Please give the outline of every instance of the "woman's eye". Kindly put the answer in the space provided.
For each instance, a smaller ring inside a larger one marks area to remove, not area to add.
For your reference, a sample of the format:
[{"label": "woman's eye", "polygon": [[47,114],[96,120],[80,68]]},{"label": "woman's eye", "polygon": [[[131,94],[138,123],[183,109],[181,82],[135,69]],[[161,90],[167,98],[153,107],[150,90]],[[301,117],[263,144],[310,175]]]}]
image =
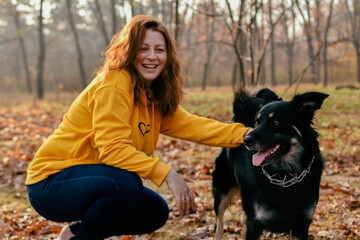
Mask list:
[{"label": "woman's eye", "polygon": [[164,49],[157,49],[157,52],[161,52],[161,53],[165,51]]},{"label": "woman's eye", "polygon": [[140,46],[139,50],[141,51],[145,51],[149,48],[145,46],[144,46]]}]

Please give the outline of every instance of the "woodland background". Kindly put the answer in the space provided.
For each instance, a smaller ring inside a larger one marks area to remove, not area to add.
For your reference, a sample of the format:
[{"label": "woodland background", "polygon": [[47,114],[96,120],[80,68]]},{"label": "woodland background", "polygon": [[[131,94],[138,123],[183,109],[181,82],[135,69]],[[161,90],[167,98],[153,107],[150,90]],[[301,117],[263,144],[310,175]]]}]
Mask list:
[{"label": "woodland background", "polygon": [[[253,92],[263,86],[269,86],[287,101],[295,93],[309,91],[321,91],[330,95],[316,116],[316,127],[320,134],[319,140],[325,163],[320,192],[320,200],[310,230],[310,239],[360,239],[360,11],[360,0],[168,0],[0,0],[0,239],[54,239],[64,224],[47,221],[36,213],[29,204],[24,185],[27,167],[38,148],[55,129],[77,94],[90,82],[101,63],[112,35],[120,30],[131,17],[137,14],[154,14],[167,25],[177,42],[182,59],[186,93],[183,106],[192,113],[226,122],[231,121],[233,91],[239,87],[245,87]],[[171,212],[169,220],[164,227],[152,234],[139,236],[127,236],[112,239],[154,239],[179,240],[212,239],[215,216],[211,191],[211,175],[218,148],[203,146],[161,136],[155,154],[175,168],[188,183],[196,198],[197,212],[187,217],[180,218],[175,208],[175,201],[166,186],[158,188],[146,180],[146,185],[159,192],[169,204]],[[224,239],[244,239],[245,229],[245,216],[241,209],[241,200],[237,199],[225,215],[225,228]],[[264,234],[262,239],[288,239],[288,237]]]},{"label": "woodland background", "polygon": [[360,0],[199,0],[63,0],[0,0],[0,85],[0,92],[27,92],[43,99],[45,92],[78,91],[85,87],[101,64],[108,44],[114,34],[120,31],[128,19],[137,14],[150,14],[159,18],[167,25],[177,42],[182,58],[183,71],[185,75],[185,86],[201,86],[203,90],[208,86],[236,86],[266,84],[291,84],[302,82],[320,83],[326,86],[330,83],[360,83]]}]

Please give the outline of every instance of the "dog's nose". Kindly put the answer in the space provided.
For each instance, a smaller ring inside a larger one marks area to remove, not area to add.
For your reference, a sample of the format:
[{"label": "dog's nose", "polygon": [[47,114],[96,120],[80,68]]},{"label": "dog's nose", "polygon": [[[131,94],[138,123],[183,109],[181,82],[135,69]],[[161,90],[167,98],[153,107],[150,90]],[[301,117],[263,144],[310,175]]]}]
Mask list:
[{"label": "dog's nose", "polygon": [[254,145],[256,140],[254,136],[250,135],[247,135],[244,139],[245,146],[249,148],[250,147]]}]

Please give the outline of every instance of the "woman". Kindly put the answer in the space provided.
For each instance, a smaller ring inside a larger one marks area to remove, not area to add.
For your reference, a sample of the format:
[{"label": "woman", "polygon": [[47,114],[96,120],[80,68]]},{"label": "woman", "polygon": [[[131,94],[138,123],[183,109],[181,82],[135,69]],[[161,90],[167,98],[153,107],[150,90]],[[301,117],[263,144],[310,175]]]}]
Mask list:
[{"label": "woman", "polygon": [[89,85],[74,101],[65,115],[61,124],[39,149],[28,168],[26,184],[30,201],[35,210],[47,219],[58,222],[75,222],[63,229],[58,239],[103,239],[111,236],[128,234],[132,235],[152,232],[164,225],[168,218],[169,210],[167,204],[159,194],[143,186],[141,178],[149,179],[159,186],[165,181],[175,198],[181,215],[189,214],[195,207],[193,194],[181,177],[168,165],[160,161],[153,153],[160,133],[173,137],[209,145],[225,147],[236,147],[241,143],[248,128],[239,123],[227,124],[189,114],[179,104],[182,97],[182,89],[183,80],[180,70],[179,57],[174,42],[165,26],[154,17],[141,15],[133,18],[118,35],[114,36],[107,51],[104,64],[93,81]]}]

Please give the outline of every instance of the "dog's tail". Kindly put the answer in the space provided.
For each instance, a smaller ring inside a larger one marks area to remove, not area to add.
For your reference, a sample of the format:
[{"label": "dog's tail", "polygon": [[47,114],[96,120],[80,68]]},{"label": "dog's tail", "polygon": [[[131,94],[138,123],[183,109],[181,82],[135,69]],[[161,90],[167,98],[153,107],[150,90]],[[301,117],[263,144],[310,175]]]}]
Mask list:
[{"label": "dog's tail", "polygon": [[233,105],[233,114],[234,112],[233,121],[235,122],[239,122],[243,124],[248,127],[254,127],[255,123],[255,118],[257,113],[261,107],[270,102],[275,101],[282,101],[282,99],[277,96],[276,93],[267,88],[262,89],[254,96],[250,95],[245,89],[241,88],[235,92],[234,100]]},{"label": "dog's tail", "polygon": [[274,101],[282,101],[282,98],[279,98],[276,94],[276,93],[271,90],[267,88],[262,88],[256,95],[256,97],[259,98],[263,99],[264,103],[265,104]]},{"label": "dog's tail", "polygon": [[254,127],[256,115],[262,104],[261,99],[254,96],[252,96],[244,89],[239,89],[239,90],[235,92],[235,94],[233,104],[233,114],[234,112],[233,121],[235,122],[239,122],[243,124],[247,127]]}]

